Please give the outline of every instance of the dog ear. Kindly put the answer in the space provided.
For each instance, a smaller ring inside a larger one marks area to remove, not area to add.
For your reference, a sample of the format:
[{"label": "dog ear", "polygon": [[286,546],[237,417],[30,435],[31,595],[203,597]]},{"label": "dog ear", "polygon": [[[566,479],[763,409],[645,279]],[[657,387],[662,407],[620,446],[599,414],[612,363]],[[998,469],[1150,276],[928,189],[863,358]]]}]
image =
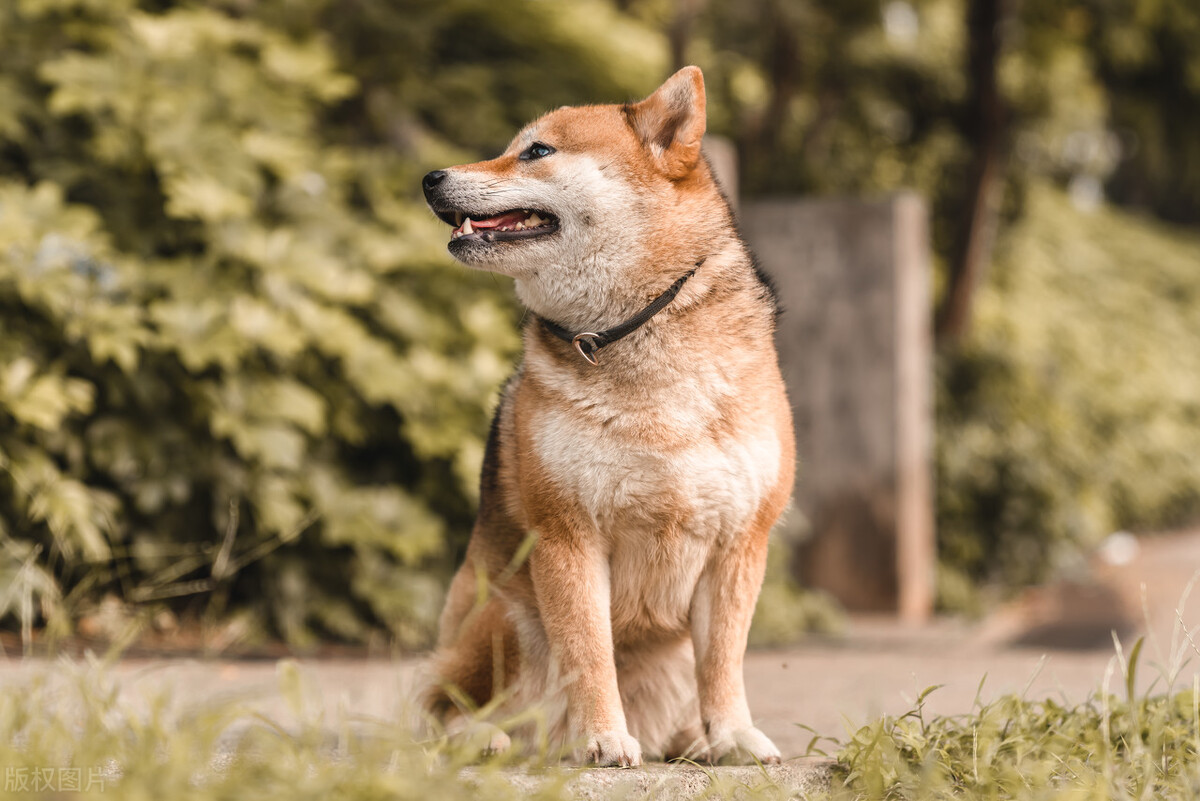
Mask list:
[{"label": "dog ear", "polygon": [[706,101],[702,72],[698,67],[688,66],[675,73],[652,94],[641,102],[626,106],[625,111],[630,124],[645,146],[660,164],[665,174],[672,178],[680,178],[694,168],[700,157],[701,142],[706,128]]}]

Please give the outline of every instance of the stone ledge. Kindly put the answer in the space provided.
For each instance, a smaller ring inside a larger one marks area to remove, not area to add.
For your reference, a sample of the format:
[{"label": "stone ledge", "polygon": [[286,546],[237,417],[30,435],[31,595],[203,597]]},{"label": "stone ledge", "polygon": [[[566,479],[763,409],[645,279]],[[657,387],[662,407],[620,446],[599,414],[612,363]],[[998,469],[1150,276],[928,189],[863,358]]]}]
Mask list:
[{"label": "stone ledge", "polygon": [[[503,771],[513,788],[524,795],[533,794],[561,784],[567,791],[565,795],[580,801],[607,801],[611,799],[653,798],[657,801],[685,801],[702,797],[725,788],[729,790],[777,787],[793,799],[814,799],[830,792],[834,760],[825,758],[808,757],[790,760],[778,765],[700,767],[688,764],[653,763],[630,769],[608,768],[551,768],[537,771],[521,770]],[[468,783],[480,768],[467,768],[461,774]]]}]

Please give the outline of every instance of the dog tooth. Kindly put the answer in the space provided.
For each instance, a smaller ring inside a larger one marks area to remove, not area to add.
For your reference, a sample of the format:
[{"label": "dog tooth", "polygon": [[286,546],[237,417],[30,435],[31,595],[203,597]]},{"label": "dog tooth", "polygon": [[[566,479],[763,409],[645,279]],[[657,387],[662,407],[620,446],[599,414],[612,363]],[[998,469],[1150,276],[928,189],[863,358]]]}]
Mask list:
[{"label": "dog tooth", "polygon": [[526,220],[527,227],[536,227],[542,224],[543,221],[541,219],[536,213],[530,215],[527,221]]},{"label": "dog tooth", "polygon": [[513,227],[517,230],[524,230],[526,226],[524,222],[519,222]]},{"label": "dog tooth", "polygon": [[461,229],[462,234],[466,235],[474,233],[471,223],[471,219],[467,217],[462,224]]}]

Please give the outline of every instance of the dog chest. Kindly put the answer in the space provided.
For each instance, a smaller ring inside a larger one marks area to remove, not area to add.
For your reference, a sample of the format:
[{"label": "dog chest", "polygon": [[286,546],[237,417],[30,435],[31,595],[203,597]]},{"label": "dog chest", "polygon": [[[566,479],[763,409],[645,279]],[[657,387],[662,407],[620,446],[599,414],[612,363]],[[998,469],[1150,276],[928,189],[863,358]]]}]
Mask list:
[{"label": "dog chest", "polygon": [[534,420],[533,443],[536,453],[548,476],[578,502],[601,532],[615,541],[625,535],[659,535],[676,526],[689,536],[709,540],[738,534],[748,523],[777,479],[781,449],[776,431],[759,423],[718,437],[711,430],[668,412],[635,420],[599,419],[569,410],[545,410]]}]

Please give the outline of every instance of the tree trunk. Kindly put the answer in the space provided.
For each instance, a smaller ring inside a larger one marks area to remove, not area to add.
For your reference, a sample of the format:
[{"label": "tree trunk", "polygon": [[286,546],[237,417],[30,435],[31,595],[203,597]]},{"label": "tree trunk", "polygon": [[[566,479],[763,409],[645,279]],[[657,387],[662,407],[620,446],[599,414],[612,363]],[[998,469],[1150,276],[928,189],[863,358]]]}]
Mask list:
[{"label": "tree trunk", "polygon": [[[799,44],[784,15],[780,13],[777,2],[764,2],[759,5],[765,25],[770,27],[769,50],[764,66],[767,70],[770,95],[764,109],[752,119],[746,121],[736,136],[739,165],[742,175],[759,176],[779,157],[781,135],[789,108],[800,87],[800,73]],[[829,105],[822,101],[822,109]]]},{"label": "tree trunk", "polygon": [[940,344],[950,344],[961,338],[969,328],[973,297],[984,276],[991,257],[999,210],[1005,186],[1008,113],[997,82],[997,67],[1002,48],[1002,38],[1009,13],[1008,0],[970,0],[967,16],[969,42],[968,63],[971,86],[965,127],[974,151],[964,209],[954,245],[947,290],[936,316],[935,335]]}]

